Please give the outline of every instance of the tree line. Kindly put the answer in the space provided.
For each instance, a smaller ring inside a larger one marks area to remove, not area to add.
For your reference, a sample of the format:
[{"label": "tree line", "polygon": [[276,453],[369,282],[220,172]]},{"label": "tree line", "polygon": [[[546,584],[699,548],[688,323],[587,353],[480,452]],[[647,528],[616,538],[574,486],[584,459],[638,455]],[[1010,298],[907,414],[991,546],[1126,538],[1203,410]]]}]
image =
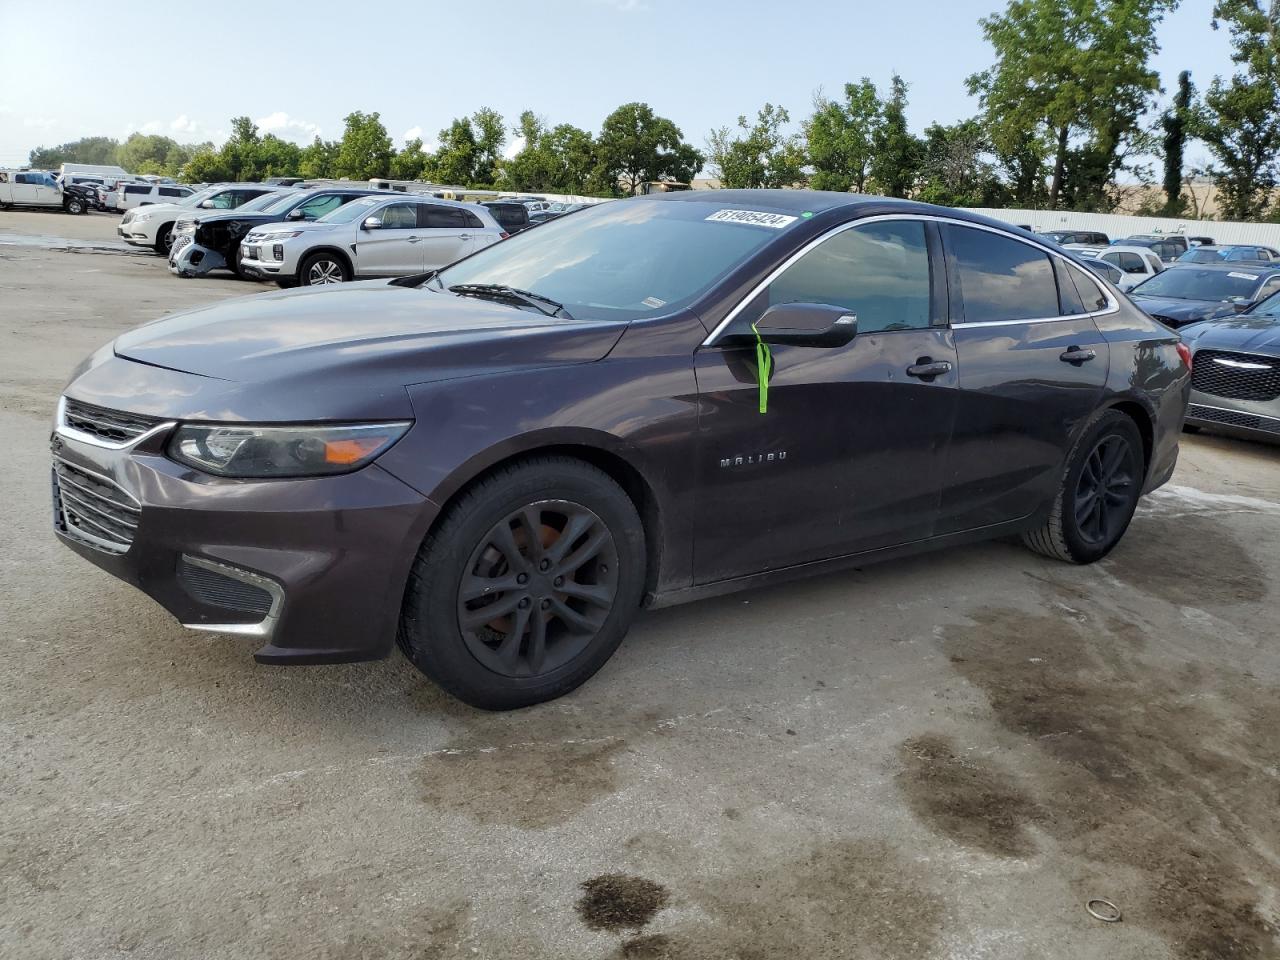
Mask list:
[{"label": "tree line", "polygon": [[[980,113],[953,124],[932,123],[918,136],[907,125],[909,84],[895,74],[883,91],[868,78],[845,84],[840,96],[815,95],[810,112],[793,128],[789,110],[768,102],[752,117],[710,131],[701,149],[686,141],[679,127],[644,103],[625,103],[603,120],[599,135],[525,110],[513,126],[487,106],[440,131],[433,151],[417,138],[396,149],[377,112],[348,114],[341,138],[300,146],[259,130],[246,116],[232,119],[232,134],[223,145],[182,145],[166,137],[135,134],[122,143],[98,136],[31,152],[31,165],[51,167],[65,161],[116,162],[136,173],[162,173],[201,183],[285,175],[363,179],[383,177],[508,190],[613,195],[632,193],[643,181],[690,181],[703,167],[726,188],[798,186],[909,197],[950,206],[1004,206],[1109,212],[1122,201],[1121,180],[1155,181],[1146,157],[1163,163],[1162,195],[1144,202],[1143,213],[1183,217],[1190,212],[1190,178],[1207,177],[1218,186],[1220,215],[1231,220],[1280,219],[1275,187],[1280,183],[1280,0],[1216,0],[1209,28],[1230,33],[1234,71],[1198,92],[1189,71],[1182,71],[1167,109],[1155,111],[1163,89],[1150,61],[1158,49],[1156,29],[1180,0],[1009,0],[1004,10],[978,22],[994,54],[992,66],[965,79]],[[1213,160],[1202,169],[1187,168],[1184,151],[1193,139],[1202,142]],[[521,149],[507,158],[505,148],[514,136]]]}]

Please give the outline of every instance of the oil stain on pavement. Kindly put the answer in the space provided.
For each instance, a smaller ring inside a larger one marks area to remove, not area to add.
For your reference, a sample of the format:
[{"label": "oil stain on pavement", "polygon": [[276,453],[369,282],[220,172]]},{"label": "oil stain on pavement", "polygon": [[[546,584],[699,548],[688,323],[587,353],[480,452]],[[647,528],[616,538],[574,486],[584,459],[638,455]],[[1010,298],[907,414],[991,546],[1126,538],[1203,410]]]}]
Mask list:
[{"label": "oil stain on pavement", "polygon": [[[1132,885],[1124,919],[1164,937],[1178,957],[1195,960],[1275,957],[1280,931],[1264,906],[1280,897],[1280,825],[1276,768],[1280,767],[1280,698],[1278,691],[1245,675],[1209,667],[1140,659],[1141,648],[1112,632],[1116,622],[1097,623],[1003,608],[988,608],[971,615],[973,624],[947,629],[943,646],[956,670],[983,692],[1000,727],[1029,743],[1041,762],[1032,801],[998,773],[993,779],[993,797],[1015,797],[1008,821],[990,815],[977,771],[958,771],[955,746],[936,737],[904,744],[902,782],[916,814],[941,834],[985,851],[1010,856],[1034,856],[1034,849],[1017,831],[1018,819],[1048,833],[1067,856],[1083,862],[1091,872],[1138,871],[1143,881]],[[943,799],[934,805],[919,796],[938,775],[943,782]],[[925,764],[941,764],[941,775],[924,774]]]}]

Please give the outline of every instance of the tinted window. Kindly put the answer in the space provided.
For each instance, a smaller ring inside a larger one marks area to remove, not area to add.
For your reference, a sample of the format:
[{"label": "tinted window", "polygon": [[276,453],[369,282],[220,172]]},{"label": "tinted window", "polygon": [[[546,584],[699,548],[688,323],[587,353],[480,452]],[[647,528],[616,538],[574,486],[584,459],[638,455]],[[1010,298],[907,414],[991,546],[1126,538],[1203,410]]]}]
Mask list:
[{"label": "tinted window", "polygon": [[440,229],[462,229],[467,225],[462,210],[432,205],[423,205],[419,207],[420,215],[419,225],[427,228]]},{"label": "tinted window", "polygon": [[470,211],[463,211],[466,227],[484,229],[484,224],[476,214]]},{"label": "tinted window", "polygon": [[[1076,291],[1086,311],[1091,312],[1106,309],[1108,305],[1108,297],[1099,284],[1084,271],[1072,264],[1068,271]],[[1120,279],[1120,270],[1105,264],[1097,264],[1105,271],[1110,270],[1106,274],[1114,283]]]},{"label": "tinted window", "polygon": [[166,187],[160,187],[158,191],[160,196],[169,197],[182,197],[187,196],[190,192],[178,188]]},{"label": "tinted window", "polygon": [[1127,273],[1131,273],[1142,274],[1147,272],[1144,262],[1141,256],[1135,253],[1127,252],[1122,252],[1118,254],[1118,265],[1120,269]]},{"label": "tinted window", "polygon": [[830,304],[846,308],[857,316],[859,332],[929,327],[931,322],[930,267],[924,223],[917,221],[890,221],[864,225],[838,233],[801,257],[768,287],[766,300],[758,305],[761,312],[768,305],[797,302]]},{"label": "tinted window", "polygon": [[207,198],[213,209],[232,209],[237,206],[239,202],[234,191],[224,191]]},{"label": "tinted window", "polygon": [[1060,307],[1060,314],[1064,316],[1075,316],[1088,312],[1083,302],[1067,272],[1067,266],[1063,261],[1050,260],[1057,274],[1057,285],[1059,293]]},{"label": "tinted window", "polygon": [[151,194],[152,187],[148,185],[138,185],[136,186],[126,186],[125,191],[126,195]]},{"label": "tinted window", "polygon": [[985,230],[947,225],[948,244],[957,266],[966,322],[1032,319],[1058,316],[1060,307],[1053,270],[1048,255],[1025,243]]}]

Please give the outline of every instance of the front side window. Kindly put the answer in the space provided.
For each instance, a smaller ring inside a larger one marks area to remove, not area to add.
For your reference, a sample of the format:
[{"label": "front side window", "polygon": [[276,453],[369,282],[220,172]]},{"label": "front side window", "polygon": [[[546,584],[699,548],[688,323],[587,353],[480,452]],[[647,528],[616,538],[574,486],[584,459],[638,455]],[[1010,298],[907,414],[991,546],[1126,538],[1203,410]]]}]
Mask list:
[{"label": "front side window", "polygon": [[335,210],[342,205],[344,198],[340,195],[324,195],[315,197],[302,204],[300,208],[304,220],[315,220]]},{"label": "front side window", "polygon": [[742,315],[752,321],[769,306],[785,303],[818,303],[842,307],[858,317],[858,333],[926,328],[932,323],[930,262],[924,222],[918,221],[883,221],[858,226],[839,232],[805,254],[769,285],[763,295]]},{"label": "front side window", "polygon": [[385,207],[377,214],[381,219],[383,229],[414,229],[418,227],[417,210],[418,205],[409,203],[394,203]]},{"label": "front side window", "polygon": [[990,231],[948,224],[944,227],[950,252],[955,261],[964,308],[964,322],[983,322],[1048,318],[1059,316],[1060,310],[1057,287],[1049,256],[1030,245]]},{"label": "front side window", "polygon": [[208,199],[212,209],[233,209],[237,204],[235,191],[224,191],[215,194]]}]

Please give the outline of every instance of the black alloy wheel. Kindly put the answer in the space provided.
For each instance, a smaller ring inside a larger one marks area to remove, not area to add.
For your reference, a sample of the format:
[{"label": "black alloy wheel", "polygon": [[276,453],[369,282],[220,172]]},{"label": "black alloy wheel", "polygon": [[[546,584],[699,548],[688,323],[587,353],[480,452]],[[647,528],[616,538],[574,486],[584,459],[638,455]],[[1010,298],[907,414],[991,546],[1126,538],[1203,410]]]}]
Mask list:
[{"label": "black alloy wheel", "polygon": [[469,556],[457,592],[458,627],[470,652],[489,669],[505,677],[536,677],[554,670],[585,652],[600,631],[615,603],[618,583],[617,549],[610,530],[593,511],[580,504],[562,500],[546,500],[520,508],[493,526]]},{"label": "black alloy wheel", "polygon": [[1099,546],[1117,539],[1132,514],[1140,481],[1141,459],[1122,434],[1110,434],[1103,437],[1093,448],[1079,473],[1073,504],[1076,525],[1081,537],[1090,545]]}]

